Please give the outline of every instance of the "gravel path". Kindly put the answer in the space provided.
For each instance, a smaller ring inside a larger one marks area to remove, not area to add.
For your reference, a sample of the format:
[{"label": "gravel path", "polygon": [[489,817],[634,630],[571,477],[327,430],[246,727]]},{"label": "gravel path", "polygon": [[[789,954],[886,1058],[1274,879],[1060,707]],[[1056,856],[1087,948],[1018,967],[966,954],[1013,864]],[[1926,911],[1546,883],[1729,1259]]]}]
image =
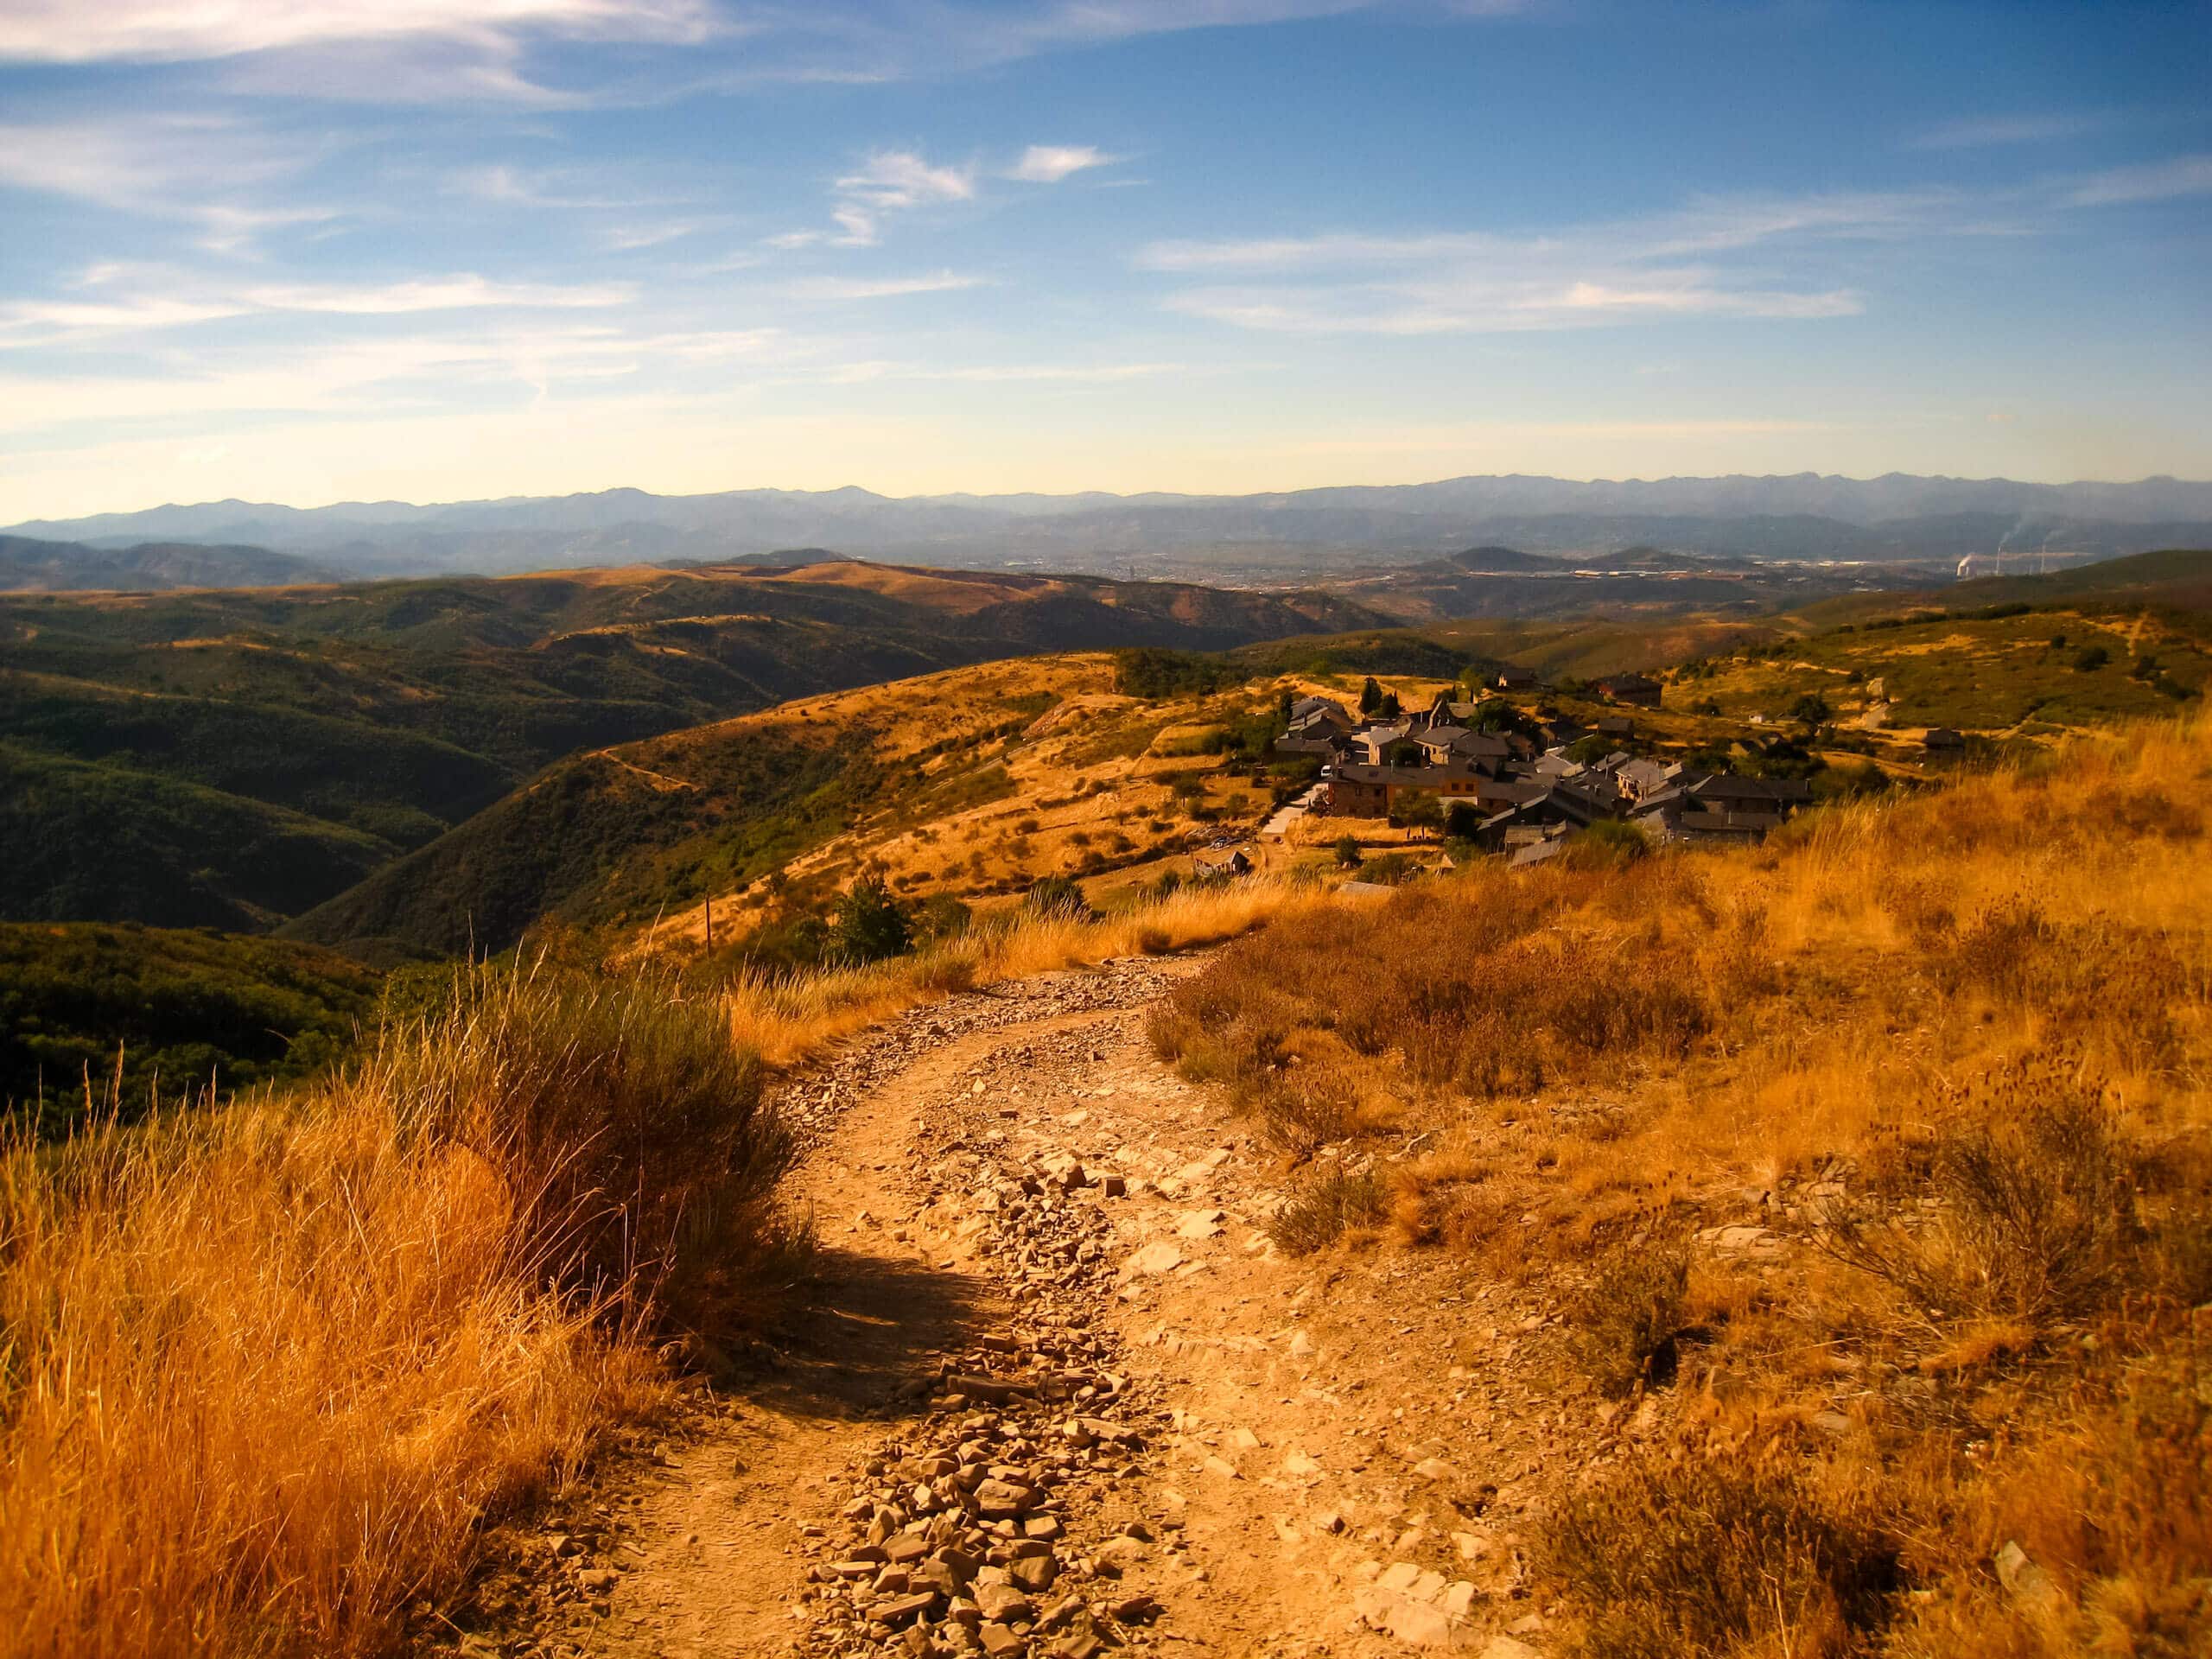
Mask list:
[{"label": "gravel path", "polygon": [[1548,1338],[1544,1313],[1459,1282],[1450,1268],[1370,1269],[1372,1284],[1345,1285],[1345,1268],[1282,1261],[1258,1227],[1281,1198],[1281,1167],[1213,1095],[1179,1080],[1152,1055],[1143,1033],[1148,1006],[1199,962],[1133,959],[963,996],[889,1022],[782,1090],[809,1149],[796,1183],[822,1241],[817,1275],[758,1376],[680,1437],[626,1461],[524,1551],[531,1611],[505,1632],[467,1639],[476,1650],[629,1659],[780,1655],[1095,1655],[1116,1647],[1287,1658],[1461,1649],[1503,1659],[1534,1653],[1546,1621],[1526,1594],[1516,1522],[1542,1465],[1573,1437],[1586,1457],[1605,1436],[1552,1434],[1516,1357]]}]

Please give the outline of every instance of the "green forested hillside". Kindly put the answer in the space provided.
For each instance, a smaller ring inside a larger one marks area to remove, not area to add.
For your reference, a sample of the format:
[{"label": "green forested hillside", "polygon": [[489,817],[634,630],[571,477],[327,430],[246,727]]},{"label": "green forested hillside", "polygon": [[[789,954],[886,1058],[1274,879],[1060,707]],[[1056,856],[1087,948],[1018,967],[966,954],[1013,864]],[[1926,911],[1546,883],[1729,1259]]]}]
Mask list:
[{"label": "green forested hillside", "polygon": [[[10,789],[0,813],[14,856],[0,872],[0,919],[114,919],[245,928],[267,925],[331,899],[370,872],[470,818],[562,758],[815,694],[1035,651],[1149,643],[1204,649],[1376,620],[1371,613],[1324,597],[1247,594],[1178,584],[918,570],[827,559],[804,565],[586,571],[500,580],[457,579],[178,594],[0,594],[0,735]],[[465,917],[499,903],[469,894],[457,909]]]},{"label": "green forested hillside", "polygon": [[140,921],[157,925],[259,930],[358,880],[393,855],[393,845],[363,831],[188,781],[111,764],[87,764],[10,743],[0,745],[0,900],[7,919]]},{"label": "green forested hillside", "polygon": [[81,1111],[88,1077],[93,1098],[135,1116],[157,1084],[165,1100],[210,1085],[228,1090],[306,1075],[328,1064],[354,1041],[357,1027],[374,1020],[378,976],[335,953],[276,941],[130,926],[0,924],[0,1102],[19,1107],[44,1101],[41,1119],[54,1128]]}]

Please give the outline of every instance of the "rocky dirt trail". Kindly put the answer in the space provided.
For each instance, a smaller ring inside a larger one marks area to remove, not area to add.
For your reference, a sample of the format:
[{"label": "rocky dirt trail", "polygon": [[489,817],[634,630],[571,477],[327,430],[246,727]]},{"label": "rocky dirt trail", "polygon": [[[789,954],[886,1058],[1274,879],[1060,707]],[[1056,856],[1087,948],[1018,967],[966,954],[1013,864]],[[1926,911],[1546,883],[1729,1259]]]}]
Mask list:
[{"label": "rocky dirt trail", "polygon": [[810,1146],[798,1183],[823,1244],[816,1277],[757,1376],[715,1397],[687,1432],[618,1466],[530,1540],[504,1633],[467,1637],[465,1649],[608,1659],[771,1655],[1094,1655],[1115,1648],[1248,1656],[1378,1656],[1450,1649],[1511,1659],[1541,1651],[1548,1620],[1526,1586],[1519,1525],[1544,1486],[1608,1455],[1641,1426],[1534,1384],[1530,1357],[1560,1337],[1553,1316],[1436,1253],[1282,1257],[1261,1230],[1287,1181],[1283,1166],[1212,1091],[1184,1083],[1151,1054],[1144,1030],[1148,1007],[1198,963],[1133,959],[962,996],[891,1022],[785,1089]]}]

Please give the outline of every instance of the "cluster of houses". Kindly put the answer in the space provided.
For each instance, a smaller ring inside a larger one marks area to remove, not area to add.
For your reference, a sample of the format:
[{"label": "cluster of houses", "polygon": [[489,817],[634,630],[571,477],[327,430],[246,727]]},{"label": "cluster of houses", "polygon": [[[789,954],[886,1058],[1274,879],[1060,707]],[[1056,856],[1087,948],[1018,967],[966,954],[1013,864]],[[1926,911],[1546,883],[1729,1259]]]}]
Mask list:
[{"label": "cluster of houses", "polygon": [[[1809,785],[1801,779],[1756,779],[1693,771],[1678,762],[1637,758],[1620,746],[1591,761],[1572,760],[1565,751],[1592,734],[1625,743],[1635,736],[1632,716],[1607,716],[1591,729],[1564,720],[1527,721],[1508,729],[1478,729],[1478,705],[1444,693],[1425,711],[1382,719],[1357,717],[1332,699],[1309,696],[1293,704],[1288,731],[1274,746],[1281,754],[1320,756],[1324,790],[1318,809],[1344,817],[1402,817],[1415,797],[1432,797],[1450,817],[1473,821],[1476,844],[1519,863],[1533,863],[1558,854],[1567,840],[1601,819],[1628,820],[1661,840],[1688,842],[1754,842],[1811,798]],[[1631,706],[1658,707],[1659,685],[1639,675],[1599,683],[1609,701]],[[1496,690],[1528,690],[1535,683],[1527,671],[1508,669],[1496,677]]]}]

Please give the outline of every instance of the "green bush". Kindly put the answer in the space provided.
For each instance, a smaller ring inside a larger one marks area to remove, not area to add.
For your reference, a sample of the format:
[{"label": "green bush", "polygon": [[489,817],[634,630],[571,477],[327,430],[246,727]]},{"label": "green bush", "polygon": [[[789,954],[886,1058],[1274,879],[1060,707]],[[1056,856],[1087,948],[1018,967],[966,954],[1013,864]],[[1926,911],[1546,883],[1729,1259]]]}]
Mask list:
[{"label": "green bush", "polygon": [[857,881],[840,898],[830,931],[830,951],[848,963],[867,963],[906,955],[912,947],[912,928],[906,912],[880,877],[868,877]]},{"label": "green bush", "polygon": [[1036,915],[1085,920],[1095,914],[1080,886],[1067,876],[1056,874],[1044,877],[1032,886],[1024,899],[1025,907]]}]

